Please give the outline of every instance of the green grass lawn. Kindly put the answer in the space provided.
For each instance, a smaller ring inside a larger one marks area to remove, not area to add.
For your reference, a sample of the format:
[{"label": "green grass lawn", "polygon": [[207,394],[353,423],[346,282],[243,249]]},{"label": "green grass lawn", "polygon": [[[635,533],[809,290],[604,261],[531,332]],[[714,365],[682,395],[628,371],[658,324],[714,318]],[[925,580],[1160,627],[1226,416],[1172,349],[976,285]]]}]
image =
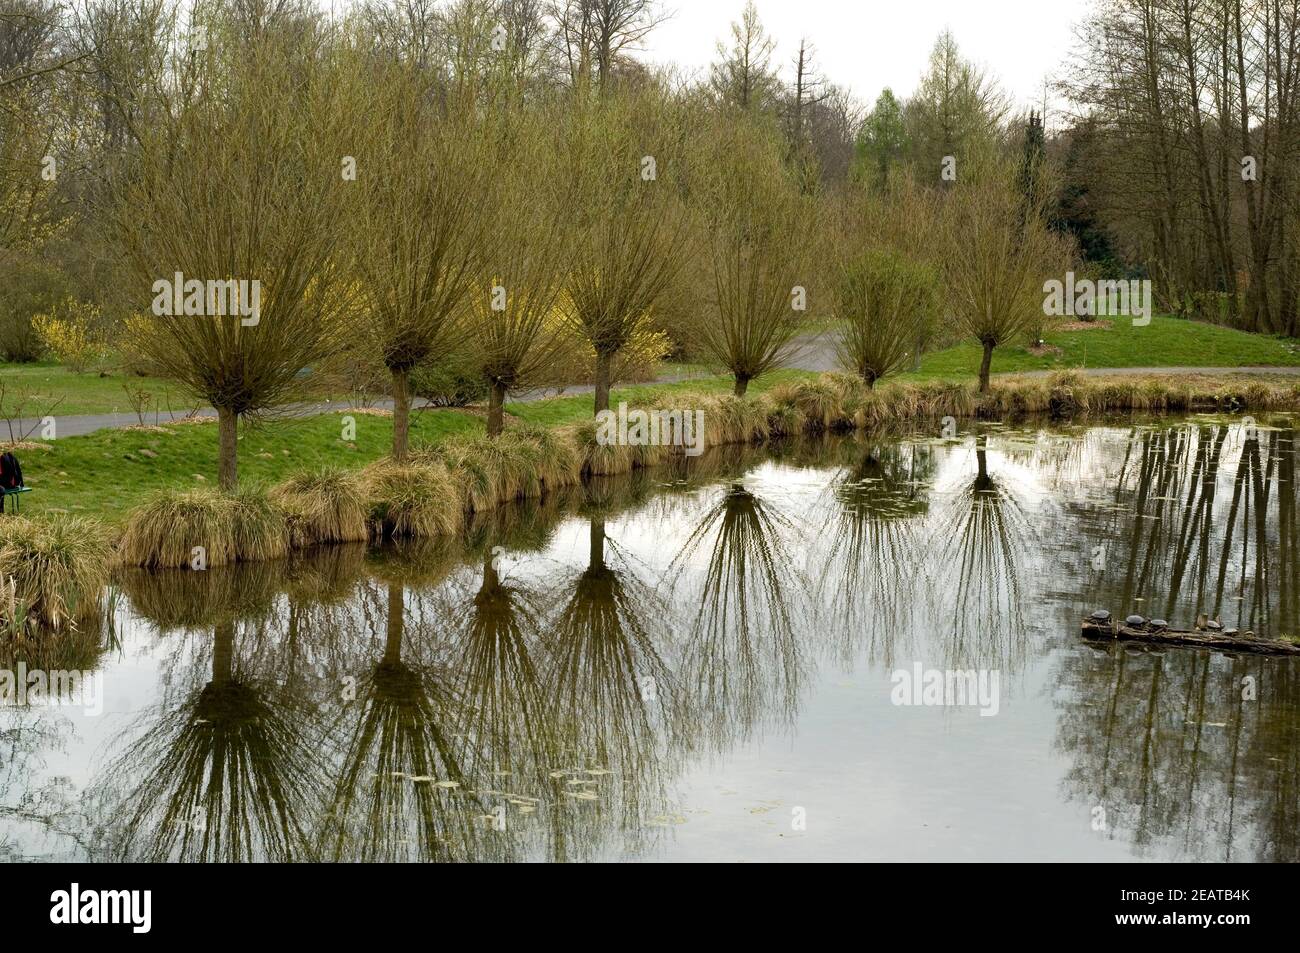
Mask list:
[{"label": "green grass lawn", "polygon": [[[520,403],[507,403],[506,409],[509,414],[523,421],[544,426],[554,426],[578,421],[592,416],[593,398],[590,392],[572,396]],[[657,395],[683,391],[726,394],[733,393],[734,382],[730,376],[710,375],[669,383],[632,385],[612,388],[611,393],[611,407],[615,409],[620,401],[653,399]],[[750,383],[748,394],[760,393],[786,380],[812,376],[815,372],[792,370],[778,370]]]},{"label": "green grass lawn", "polygon": [[[96,515],[113,524],[120,523],[126,512],[159,488],[215,486],[217,439],[215,423],[170,425],[150,430],[128,429],[108,430],[50,441],[47,450],[20,450],[26,484],[34,490],[22,498],[22,513],[32,515],[57,511]],[[274,483],[297,471],[330,463],[355,468],[386,454],[391,446],[391,418],[355,413],[355,441],[342,440],[346,411],[242,427],[239,440],[239,481]],[[420,411],[412,417],[412,443],[432,443],[452,433],[482,428],[482,418],[461,411]]]},{"label": "green grass lawn", "polygon": [[[215,486],[217,441],[216,423],[196,423],[145,429],[109,429],[47,442],[44,449],[19,450],[27,485],[34,491],[21,497],[22,513],[34,515],[55,512],[96,515],[111,524],[120,525],[128,511],[160,488]],[[386,455],[391,447],[391,417],[354,412],[355,440],[343,440],[345,410],[320,415],[273,421],[253,426],[241,426],[239,441],[239,482],[273,484],[295,472],[328,464],[357,468]],[[432,445],[452,434],[483,431],[483,415],[459,410],[420,410],[412,414],[411,446]],[[518,419],[550,426],[579,421],[592,415],[592,396],[588,394],[506,406],[509,413]],[[730,393],[730,380],[711,378],[699,381],[618,388],[612,394],[613,404],[686,387]],[[779,372],[763,382],[766,387],[804,372]]]},{"label": "green grass lawn", "polygon": [[21,414],[25,417],[43,416],[47,407],[59,401],[53,412],[56,416],[101,413],[120,413],[129,415],[134,412],[123,385],[143,388],[154,397],[150,406],[164,412],[168,407],[179,412],[185,412],[202,403],[187,399],[179,385],[159,379],[126,374],[116,369],[101,376],[97,370],[77,374],[51,361],[29,364],[0,363],[0,378],[5,385],[7,401],[11,408],[16,400],[23,398],[28,402]]},{"label": "green grass lawn", "polygon": [[[992,367],[994,373],[1086,367],[1105,368],[1197,366],[1206,367],[1273,366],[1300,366],[1300,341],[1259,335],[1202,323],[1165,317],[1153,317],[1150,326],[1133,327],[1130,319],[1115,319],[1109,327],[1099,325],[1085,330],[1048,332],[1044,340],[1059,351],[1036,356],[1021,346],[995,348]],[[964,344],[926,355],[915,377],[965,377],[977,375],[982,353],[979,346]]]},{"label": "green grass lawn", "polygon": [[[151,493],[161,488],[213,485],[216,471],[216,430],[213,422],[142,429],[109,430],[51,441],[47,450],[28,449],[21,452],[27,483],[35,490],[21,501],[25,513],[63,512],[96,514],[114,525]],[[1061,353],[1038,356],[1016,347],[998,348],[994,358],[994,372],[1080,367],[1300,365],[1300,351],[1295,342],[1167,318],[1154,318],[1150,327],[1134,328],[1125,320],[1106,328],[1053,333],[1048,339]],[[355,413],[356,440],[342,440],[344,410],[307,418],[296,418],[240,428],[240,482],[274,483],[294,472],[328,463],[359,467],[386,454],[392,442],[390,417]],[[55,413],[130,412],[124,400],[116,400],[123,378],[77,375],[46,365],[0,368],[54,391],[65,386],[68,397]],[[585,419],[591,415],[591,394],[507,405],[507,412],[517,419],[550,427]],[[415,412],[412,419],[412,445],[432,444],[454,433],[481,431],[483,416],[453,409]],[[927,355],[917,377],[970,379],[977,370],[981,353],[974,345],[962,345]],[[611,404],[679,390],[731,393],[732,381],[726,376],[706,376],[676,383],[627,386],[614,389]],[[783,369],[751,383],[750,393],[761,392],[785,380],[808,376],[811,372]]]}]

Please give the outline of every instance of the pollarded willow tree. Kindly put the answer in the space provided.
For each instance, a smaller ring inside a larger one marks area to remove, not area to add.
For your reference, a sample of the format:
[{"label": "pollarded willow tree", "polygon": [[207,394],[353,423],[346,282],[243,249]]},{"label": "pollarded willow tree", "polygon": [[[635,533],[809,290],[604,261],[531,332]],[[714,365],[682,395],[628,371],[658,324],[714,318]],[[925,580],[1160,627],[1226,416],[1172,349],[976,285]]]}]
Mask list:
[{"label": "pollarded willow tree", "polygon": [[918,348],[918,343],[929,339],[938,308],[939,282],[937,273],[924,264],[885,248],[870,248],[848,256],[837,265],[831,291],[833,312],[840,325],[836,348],[840,363],[862,378],[869,388],[878,380],[903,368]]},{"label": "pollarded willow tree", "polygon": [[661,90],[649,85],[638,89],[604,89],[600,95],[574,94],[563,130],[562,167],[565,171],[565,203],[573,212],[572,259],[562,313],[574,332],[595,351],[594,412],[608,409],[615,359],[638,335],[650,328],[655,309],[667,299],[688,252],[688,224],[679,189],[683,178],[688,125],[681,104],[675,103]]},{"label": "pollarded willow tree", "polygon": [[811,283],[810,265],[815,238],[815,199],[801,193],[782,160],[779,141],[771,130],[745,116],[715,123],[700,166],[697,197],[701,216],[699,228],[709,307],[702,309],[693,333],[702,351],[732,372],[736,396],[744,395],[751,380],[777,367],[788,354],[792,341],[805,322]]},{"label": "pollarded willow tree", "polygon": [[493,162],[495,198],[490,239],[485,242],[482,265],[464,313],[468,344],[489,391],[487,434],[493,438],[503,431],[505,397],[510,390],[544,381],[559,356],[573,345],[573,333],[564,318],[561,302],[571,271],[571,241],[558,151],[553,136],[553,116],[549,110],[513,110],[501,117],[497,156]]},{"label": "pollarded willow tree", "polygon": [[365,311],[361,324],[371,348],[390,374],[394,406],[392,456],[398,460],[407,456],[411,402],[408,377],[416,366],[436,362],[464,340],[465,331],[457,315],[475,283],[492,193],[490,179],[494,171],[489,135],[467,96],[445,96],[440,104],[430,99],[418,71],[401,64],[376,64],[364,75],[377,92],[365,133],[355,144],[356,270]]},{"label": "pollarded willow tree", "polygon": [[239,418],[269,413],[301,394],[305,372],[333,351],[352,311],[353,285],[341,256],[339,236],[349,226],[339,154],[350,112],[365,105],[342,100],[333,61],[317,28],[305,31],[264,31],[242,40],[220,20],[209,24],[206,50],[180,50],[175,61],[176,83],[167,115],[140,127],[139,149],[120,186],[110,217],[122,248],[126,297],[143,312],[133,326],[135,345],[160,372],[209,402],[218,412],[218,475],[222,490],[237,486],[237,429]]},{"label": "pollarded willow tree", "polygon": [[1017,183],[1015,165],[986,156],[968,160],[944,207],[945,277],[951,314],[961,334],[978,342],[983,351],[979,374],[980,393],[988,392],[993,349],[1024,334],[1043,319],[1045,278],[1063,272],[1067,258],[1063,239],[1051,233],[1045,222],[1046,186],[1038,196],[1026,196]]}]

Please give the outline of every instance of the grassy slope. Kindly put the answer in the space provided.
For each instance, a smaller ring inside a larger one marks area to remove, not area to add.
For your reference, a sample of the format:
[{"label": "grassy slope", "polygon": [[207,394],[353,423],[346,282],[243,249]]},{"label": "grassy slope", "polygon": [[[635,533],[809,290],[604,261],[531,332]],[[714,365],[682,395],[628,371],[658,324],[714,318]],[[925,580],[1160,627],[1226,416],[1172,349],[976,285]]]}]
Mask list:
[{"label": "grassy slope", "polygon": [[53,412],[57,416],[115,412],[131,416],[133,412],[122,385],[129,383],[133,387],[141,387],[152,394],[159,410],[167,410],[169,400],[172,410],[183,412],[192,409],[196,402],[185,397],[182,389],[175,383],[113,371],[102,377],[95,370],[77,374],[51,361],[32,364],[0,364],[0,373],[8,391],[11,404],[19,395],[30,398],[23,416],[43,414],[52,401],[62,398]]},{"label": "grassy slope", "polygon": [[[29,450],[21,452],[27,483],[36,490],[23,498],[23,512],[37,513],[58,510],[98,514],[114,524],[151,492],[164,487],[205,485],[215,480],[216,436],[213,424],[165,426],[164,431],[114,430],[54,441],[49,451]],[[1064,352],[1054,357],[1036,357],[1017,347],[995,351],[995,372],[1077,366],[1300,365],[1300,357],[1290,342],[1158,317],[1145,329],[1118,322],[1113,328],[1058,333],[1048,338]],[[390,418],[356,414],[356,440],[348,444],[340,438],[344,411],[312,418],[281,421],[241,430],[240,481],[275,482],[296,471],[329,462],[358,467],[385,454],[391,443]],[[506,410],[520,420],[551,426],[582,420],[591,414],[591,394],[509,405]],[[453,433],[482,429],[482,417],[456,411],[423,411],[413,415],[412,444],[431,443]],[[927,356],[919,377],[969,378],[978,366],[979,350],[963,345]],[[732,381],[722,376],[673,384],[632,386],[614,390],[612,402],[681,389],[729,393]],[[78,401],[91,401],[96,387],[111,395],[111,380],[86,375],[69,386]],[[786,379],[807,376],[806,371],[780,371],[751,384],[750,392],[760,392]],[[76,405],[71,398],[58,411],[63,414]],[[29,369],[51,375],[55,368]],[[139,453],[150,449],[156,458]]]},{"label": "grassy slope", "polygon": [[[148,430],[129,429],[100,431],[90,435],[58,439],[50,443],[48,451],[30,449],[21,452],[26,483],[35,491],[22,498],[22,512],[35,514],[55,510],[94,514],[116,523],[127,511],[159,488],[212,485],[215,481],[216,455],[216,430],[213,424],[188,424]],[[341,440],[343,412],[241,428],[240,445],[240,481],[273,483],[296,471],[332,462],[344,466],[360,466],[385,454],[391,445],[391,418],[356,414],[356,441]],[[457,411],[417,412],[412,421],[412,441],[433,442],[449,434],[482,426],[480,419]],[[143,449],[155,453],[155,458],[141,453]]]},{"label": "grassy slope", "polygon": [[[1133,328],[1128,320],[1117,320],[1110,328],[1050,333],[1046,339],[1062,353],[1034,356],[1021,347],[1006,347],[995,350],[993,372],[1079,367],[1189,366],[1300,366],[1300,346],[1296,342],[1176,319],[1156,317],[1147,328]],[[101,378],[97,372],[76,374],[50,362],[26,365],[0,364],[0,375],[11,392],[11,399],[19,393],[34,395],[24,415],[34,417],[46,401],[62,396],[55,416],[97,413],[132,413],[122,384],[143,387],[154,395],[158,409],[189,410],[199,402],[187,397],[176,383],[115,373]],[[962,377],[976,374],[981,356],[977,346],[963,344],[925,356],[919,377]],[[664,377],[705,372],[705,368],[695,364],[665,364],[662,370]],[[823,323],[812,329],[822,334],[831,327]]]},{"label": "grassy slope", "polygon": [[[21,499],[22,513],[62,511],[97,515],[111,523],[120,523],[126,512],[156,490],[167,487],[191,487],[215,484],[217,432],[213,423],[169,425],[160,428],[103,430],[89,435],[62,438],[48,443],[49,450],[20,450],[26,483],[34,490]],[[344,411],[312,417],[289,419],[240,428],[240,481],[274,483],[297,471],[329,463],[357,468],[386,454],[391,446],[391,417],[355,413],[355,441],[342,440]],[[412,446],[435,443],[451,434],[483,431],[483,418],[472,413],[450,410],[428,410],[412,415]],[[508,406],[508,411],[517,418],[550,426],[590,418],[593,399],[590,394]],[[730,381],[714,379],[680,384],[617,388],[613,393],[613,402],[684,387],[730,392]],[[800,372],[784,372],[765,382],[767,386]]]},{"label": "grassy slope", "polygon": [[[1183,366],[1220,367],[1257,366],[1300,366],[1300,347],[1293,341],[1173,318],[1153,317],[1149,327],[1133,327],[1130,319],[1115,319],[1110,327],[1099,326],[1085,330],[1050,332],[1044,340],[1061,351],[1038,356],[1021,347],[1004,347],[994,350],[993,373],[1018,371],[1086,367],[1160,367]],[[977,374],[981,356],[979,346],[964,344],[925,356],[919,377],[961,377]]]}]

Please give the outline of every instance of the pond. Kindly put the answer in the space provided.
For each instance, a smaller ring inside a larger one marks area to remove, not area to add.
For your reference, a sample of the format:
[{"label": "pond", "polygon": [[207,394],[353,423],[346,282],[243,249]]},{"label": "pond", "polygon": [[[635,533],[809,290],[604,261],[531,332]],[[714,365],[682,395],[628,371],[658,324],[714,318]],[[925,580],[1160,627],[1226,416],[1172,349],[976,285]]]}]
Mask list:
[{"label": "pond", "polygon": [[931,434],[829,438],[760,449],[732,448],[490,514],[458,541],[331,547],[275,563],[117,576],[103,630],[2,650],[0,670],[86,673],[81,680],[0,708],[0,859],[57,860],[1118,860],[1297,861],[1300,848],[1300,661],[1182,649],[1097,648],[1080,640],[1080,618],[1095,608],[1160,617],[1189,628],[1199,613],[1273,639],[1300,635],[1293,418],[1275,417],[1255,428],[1224,417],[1107,421],[1077,427],[985,426],[944,439]]}]

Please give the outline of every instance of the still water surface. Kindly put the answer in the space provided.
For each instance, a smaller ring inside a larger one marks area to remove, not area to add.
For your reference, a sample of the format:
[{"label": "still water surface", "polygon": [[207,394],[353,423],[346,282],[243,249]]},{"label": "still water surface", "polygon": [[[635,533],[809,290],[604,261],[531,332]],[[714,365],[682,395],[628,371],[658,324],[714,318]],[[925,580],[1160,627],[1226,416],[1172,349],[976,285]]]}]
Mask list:
[{"label": "still water surface", "polygon": [[[1273,638],[1300,634],[1293,419],[1248,431],[1237,421],[1197,417],[1063,429],[987,427],[944,442],[925,436],[837,438],[759,450],[736,448],[495,513],[455,543],[333,547],[280,563],[122,576],[111,603],[112,630],[42,649],[5,650],[0,667],[90,668],[102,674],[103,714],[68,705],[0,708],[0,858],[98,860],[940,860],[1300,860],[1300,662],[1180,650],[1095,649],[1079,640],[1079,618],[1098,606],[1190,624],[1199,611]],[[898,705],[893,672],[975,670],[997,695],[986,705]]]}]

